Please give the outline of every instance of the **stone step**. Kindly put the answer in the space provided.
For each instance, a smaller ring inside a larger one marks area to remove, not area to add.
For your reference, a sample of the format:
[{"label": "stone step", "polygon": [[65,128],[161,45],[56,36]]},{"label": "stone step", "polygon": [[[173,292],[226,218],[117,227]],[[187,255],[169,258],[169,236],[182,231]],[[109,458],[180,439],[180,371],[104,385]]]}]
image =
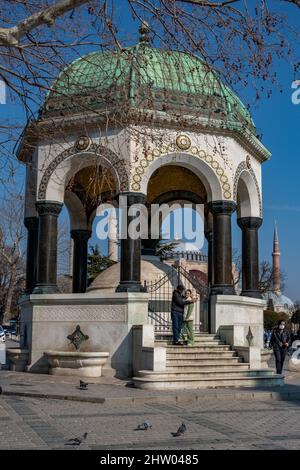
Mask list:
[{"label": "stone step", "polygon": [[183,351],[188,354],[190,352],[195,352],[193,353],[200,352],[198,353],[205,352],[223,352],[232,350],[230,345],[218,345],[196,346],[184,346],[168,345],[166,346],[167,350],[167,353],[176,352],[183,352]]},{"label": "stone step", "polygon": [[144,377],[134,377],[133,380],[134,386],[141,389],[153,390],[154,389],[186,389],[232,387],[253,387],[257,388],[264,387],[281,386],[284,382],[284,376],[275,374],[272,375],[261,372],[259,375],[249,376],[232,377],[230,373],[222,377],[217,376],[213,377],[201,377],[197,376],[193,377],[178,377],[173,379],[169,378],[161,378],[158,376],[154,378]]},{"label": "stone step", "polygon": [[[226,343],[224,341],[220,340],[215,340],[213,341],[196,341],[194,347],[214,346],[222,345],[226,345]],[[155,340],[155,345],[162,347],[165,346],[173,346],[173,343],[168,341],[158,340],[160,341]]]},{"label": "stone step", "polygon": [[204,352],[197,352],[191,351],[193,350],[187,352],[173,351],[168,351],[167,349],[167,356],[166,354],[167,361],[169,360],[182,359],[186,361],[205,359],[216,359],[238,357],[236,351],[226,351],[216,352],[212,351]]},{"label": "stone step", "polygon": [[[201,338],[202,337],[209,337],[212,338],[221,336],[217,333],[202,333],[194,330],[194,333],[195,337]],[[163,332],[157,332],[155,333],[157,336],[166,337],[172,337],[172,334],[174,333],[170,332],[165,333]]]},{"label": "stone step", "polygon": [[196,374],[200,374],[204,371],[211,371],[213,370],[217,372],[220,371],[224,371],[233,370],[231,371],[240,370],[249,370],[249,363],[244,363],[222,364],[213,364],[209,363],[209,364],[184,365],[179,365],[171,366],[167,365],[166,369],[169,373],[169,371],[176,372],[182,371],[182,373],[189,372],[193,372]]},{"label": "stone step", "polygon": [[186,358],[178,359],[167,359],[166,363],[167,367],[188,367],[193,366],[191,367],[200,366],[198,367],[205,366],[211,366],[215,367],[222,366],[237,364],[244,364],[242,358],[238,357],[228,357],[216,359],[212,358],[204,359],[192,359],[189,361],[186,360]]},{"label": "stone step", "polygon": [[[194,332],[194,337],[195,341],[199,342],[204,341],[209,341],[221,339],[219,335],[211,334],[213,335],[206,334],[208,335],[200,335]],[[173,339],[173,335],[159,335],[155,334],[155,340],[158,341],[172,341]]]},{"label": "stone step", "polygon": [[230,367],[232,368],[229,368],[217,370],[214,369],[197,371],[191,370],[192,371],[180,370],[172,370],[156,371],[144,370],[138,371],[136,377],[142,377],[150,379],[154,379],[159,378],[167,380],[180,378],[184,379],[201,379],[207,377],[212,377],[225,378],[229,375],[231,378],[246,377],[258,377],[262,375],[273,375],[273,371],[268,369],[239,369]]}]

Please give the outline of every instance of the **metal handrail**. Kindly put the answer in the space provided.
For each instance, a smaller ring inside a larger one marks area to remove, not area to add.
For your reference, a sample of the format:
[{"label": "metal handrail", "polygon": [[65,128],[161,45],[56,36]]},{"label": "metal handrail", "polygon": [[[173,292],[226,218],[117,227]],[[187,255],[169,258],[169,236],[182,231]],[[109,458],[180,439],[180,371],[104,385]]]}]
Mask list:
[{"label": "metal handrail", "polygon": [[163,326],[171,326],[171,322],[167,320],[166,320],[156,312],[150,312],[149,310],[148,315],[148,316],[154,320],[158,320],[159,323]]}]

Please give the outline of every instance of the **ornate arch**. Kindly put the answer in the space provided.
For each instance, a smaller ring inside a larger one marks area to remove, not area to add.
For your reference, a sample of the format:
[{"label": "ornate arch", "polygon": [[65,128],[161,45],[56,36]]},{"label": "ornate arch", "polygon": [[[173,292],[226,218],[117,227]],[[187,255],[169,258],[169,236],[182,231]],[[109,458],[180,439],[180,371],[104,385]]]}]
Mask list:
[{"label": "ornate arch", "polygon": [[234,179],[233,190],[233,199],[236,203],[237,201],[238,184],[241,175],[244,171],[248,172],[251,176],[255,185],[257,192],[258,199],[259,205],[259,217],[262,217],[262,202],[261,197],[260,190],[257,179],[249,160],[240,163],[237,168]]},{"label": "ornate arch", "polygon": [[222,192],[223,198],[228,200],[232,198],[232,192],[229,179],[224,170],[215,158],[204,150],[191,144],[190,140],[187,136],[181,135],[176,140],[176,142],[168,145],[164,144],[155,148],[147,153],[144,158],[139,161],[139,163],[134,170],[131,187],[132,191],[140,191],[143,177],[149,166],[156,160],[161,157],[173,156],[178,155],[179,151],[203,161],[212,171],[218,179]]},{"label": "ornate arch", "polygon": [[94,154],[100,158],[100,163],[102,158],[109,162],[113,168],[117,176],[120,191],[128,191],[130,187],[129,184],[129,177],[125,167],[124,161],[117,156],[113,151],[99,144],[92,143],[84,150],[80,149],[76,143],[74,146],[70,147],[55,157],[55,158],[48,166],[44,172],[43,176],[42,176],[38,191],[38,200],[46,199],[46,196],[48,184],[54,172],[63,161],[74,155],[86,152]]}]

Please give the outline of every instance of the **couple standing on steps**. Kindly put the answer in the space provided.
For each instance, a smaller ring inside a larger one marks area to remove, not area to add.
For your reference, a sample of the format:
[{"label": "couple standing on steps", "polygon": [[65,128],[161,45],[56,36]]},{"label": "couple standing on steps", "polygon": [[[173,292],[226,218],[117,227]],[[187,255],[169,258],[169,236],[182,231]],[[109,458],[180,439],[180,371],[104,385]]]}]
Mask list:
[{"label": "couple standing on steps", "polygon": [[193,330],[194,316],[194,304],[198,297],[192,297],[192,292],[188,288],[186,291],[183,285],[178,285],[174,291],[172,296],[171,313],[173,336],[173,345],[181,345],[185,344],[191,346],[194,344],[194,334]]}]

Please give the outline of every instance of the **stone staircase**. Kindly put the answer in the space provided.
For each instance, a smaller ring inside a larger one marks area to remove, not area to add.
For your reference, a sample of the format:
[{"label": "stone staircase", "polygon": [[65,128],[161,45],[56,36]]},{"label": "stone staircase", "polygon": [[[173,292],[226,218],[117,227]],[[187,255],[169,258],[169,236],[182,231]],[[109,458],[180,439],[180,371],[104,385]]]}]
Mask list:
[{"label": "stone staircase", "polygon": [[169,336],[163,336],[156,338],[155,346],[166,347],[166,369],[162,371],[140,370],[133,379],[135,387],[145,389],[187,389],[206,388],[229,387],[266,387],[283,385],[283,376],[275,374],[271,369],[250,369],[249,364],[244,362],[232,348],[221,340],[217,335],[200,333],[195,336],[195,345],[191,347],[185,346],[173,346]]}]

